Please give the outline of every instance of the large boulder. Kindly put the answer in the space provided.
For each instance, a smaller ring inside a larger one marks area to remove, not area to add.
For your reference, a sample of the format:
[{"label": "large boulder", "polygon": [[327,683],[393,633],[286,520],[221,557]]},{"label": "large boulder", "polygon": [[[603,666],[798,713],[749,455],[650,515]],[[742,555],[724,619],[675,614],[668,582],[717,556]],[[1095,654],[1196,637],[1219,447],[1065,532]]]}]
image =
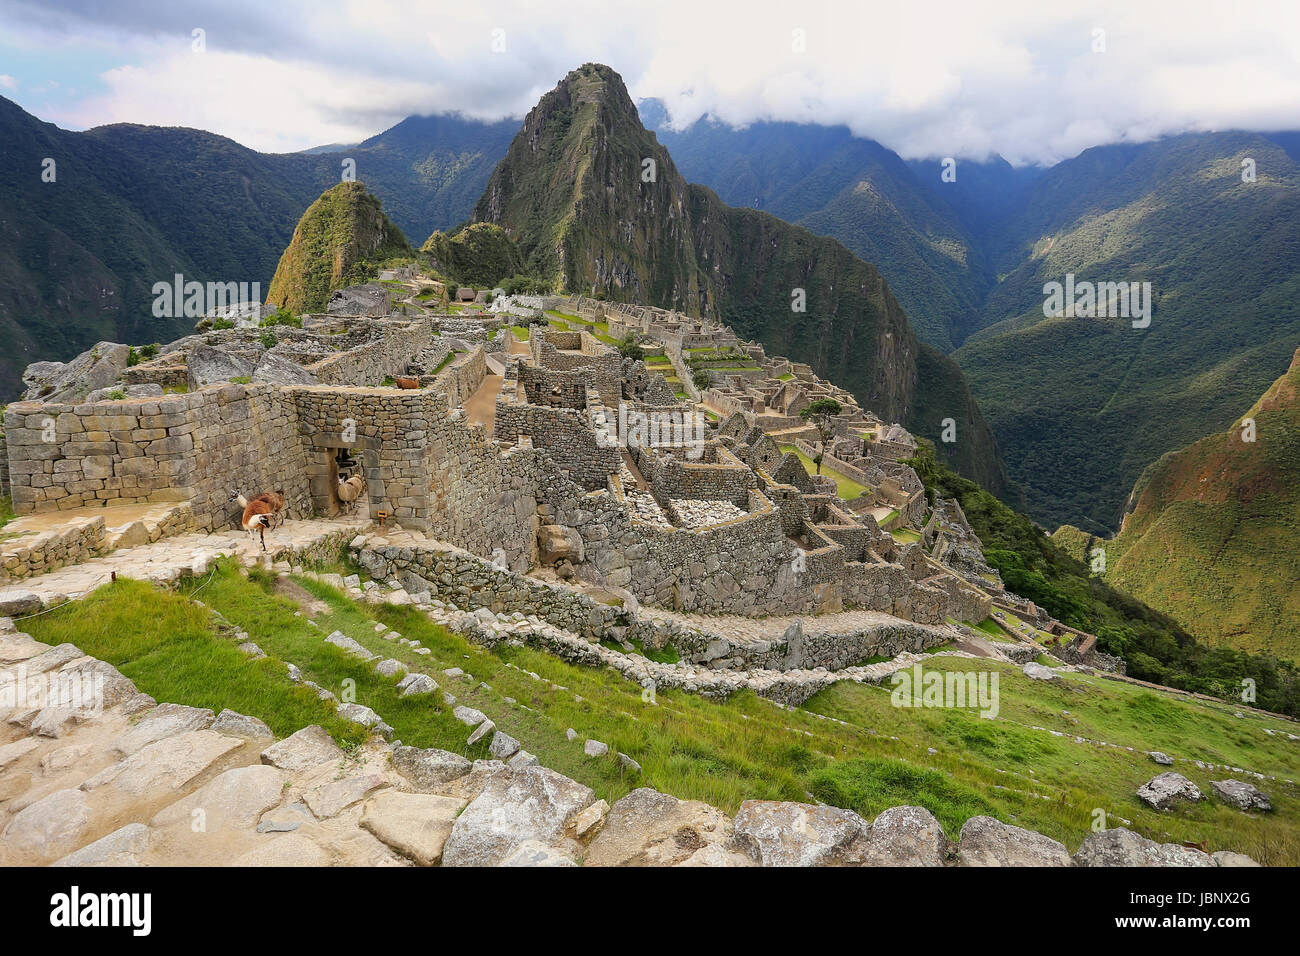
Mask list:
[{"label": "large boulder", "polygon": [[335,290],[331,292],[326,304],[326,313],[334,315],[346,315],[376,317],[384,317],[391,313],[391,294],[387,287],[374,283],[365,283]]},{"label": "large boulder", "polygon": [[385,791],[374,796],[366,803],[359,825],[401,855],[423,866],[433,866],[441,860],[444,848],[459,813],[466,805],[465,800],[435,795]]},{"label": "large boulder", "polygon": [[541,525],[538,533],[539,559],[542,564],[551,565],[561,560],[567,560],[572,563],[579,564],[585,560],[585,551],[582,537],[575,529],[560,525]]},{"label": "large boulder", "polygon": [[200,343],[192,349],[187,358],[187,376],[190,389],[195,390],[214,383],[225,383],[237,378],[251,380],[255,365],[247,360],[224,349]]},{"label": "large boulder", "polygon": [[443,866],[498,866],[523,843],[532,840],[552,847],[561,840],[571,819],[595,800],[591,789],[544,767],[530,766],[517,769],[506,769],[491,775],[482,791],[458,817],[443,852]]},{"label": "large boulder", "polygon": [[48,794],[15,814],[3,832],[3,840],[11,851],[45,860],[57,859],[77,849],[84,841],[92,826],[92,815],[86,796],[80,790],[64,789]]},{"label": "large boulder", "polygon": [[1003,823],[989,816],[977,816],[968,819],[961,830],[957,861],[962,866],[1073,866],[1069,852],[1064,845],[1039,833]]},{"label": "large boulder", "polygon": [[744,801],[734,820],[736,842],[761,866],[816,866],[840,859],[847,847],[868,830],[867,822],[851,811],[828,806],[774,801]]},{"label": "large boulder", "polygon": [[329,734],[320,725],[311,725],[301,729],[290,736],[272,745],[261,753],[261,762],[290,772],[307,770],[332,762],[341,764],[345,755]]},{"label": "large boulder", "polygon": [[284,385],[305,384],[318,384],[317,377],[301,365],[279,354],[273,349],[262,355],[252,372],[251,377],[253,381]]},{"label": "large boulder", "polygon": [[1179,801],[1198,802],[1204,797],[1192,781],[1180,774],[1173,772],[1165,772],[1154,777],[1137,790],[1137,796],[1156,810],[1167,810]]},{"label": "large boulder", "polygon": [[1215,865],[1209,855],[1200,851],[1175,844],[1159,844],[1124,828],[1113,828],[1094,834],[1085,839],[1074,857],[1076,865],[1091,867],[1202,867]]},{"label": "large boulder", "polygon": [[649,788],[639,788],[617,801],[610,809],[602,827],[589,846],[585,861],[587,866],[671,866],[685,861],[703,847],[728,843],[733,833],[731,820],[717,809],[700,801],[683,801]]},{"label": "large boulder", "polygon": [[925,808],[914,806],[901,806],[885,810],[873,821],[868,832],[853,848],[852,860],[868,866],[938,867],[944,865],[947,848],[947,840],[937,819]]},{"label": "large boulder", "polygon": [[469,774],[472,766],[471,762],[461,755],[437,749],[425,749],[400,745],[393,749],[392,760],[393,767],[407,779],[417,790],[428,791],[437,789],[451,781]]},{"label": "large boulder", "polygon": [[71,403],[83,401],[92,391],[109,387],[116,383],[128,364],[130,350],[127,345],[108,342],[100,342],[67,363],[53,362],[40,362],[29,365],[22,376],[26,389],[22,399]]},{"label": "large boulder", "polygon": [[1268,796],[1249,783],[1234,779],[1228,779],[1221,781],[1211,781],[1211,787],[1220,798],[1242,810],[1249,810],[1272,811],[1271,801]]},{"label": "large boulder", "polygon": [[111,386],[94,390],[86,396],[85,401],[92,403],[107,400],[116,400],[124,398],[145,398],[162,396],[164,391],[161,385],[154,383],[137,384],[116,386]]}]

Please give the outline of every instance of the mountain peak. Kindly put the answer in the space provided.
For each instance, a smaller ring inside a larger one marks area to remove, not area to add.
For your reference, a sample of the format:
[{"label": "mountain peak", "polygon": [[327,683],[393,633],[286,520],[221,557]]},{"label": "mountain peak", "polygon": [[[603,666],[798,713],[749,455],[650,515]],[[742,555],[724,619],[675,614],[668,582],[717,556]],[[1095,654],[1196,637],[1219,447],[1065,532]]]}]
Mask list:
[{"label": "mountain peak", "polygon": [[268,291],[267,302],[297,313],[323,310],[330,291],[371,277],[380,262],[393,257],[415,255],[404,236],[383,212],[379,200],[369,193],[360,181],[344,181],[325,191],[303,214],[280,260]]}]

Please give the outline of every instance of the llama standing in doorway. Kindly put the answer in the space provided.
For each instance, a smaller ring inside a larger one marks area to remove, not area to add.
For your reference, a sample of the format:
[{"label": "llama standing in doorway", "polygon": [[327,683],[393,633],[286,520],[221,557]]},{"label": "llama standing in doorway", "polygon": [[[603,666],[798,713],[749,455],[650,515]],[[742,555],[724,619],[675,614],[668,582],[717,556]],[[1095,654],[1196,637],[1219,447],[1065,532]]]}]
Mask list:
[{"label": "llama standing in doorway", "polygon": [[344,513],[350,513],[356,511],[357,503],[364,491],[365,484],[362,476],[358,474],[345,479],[340,478],[337,482],[336,491]]}]

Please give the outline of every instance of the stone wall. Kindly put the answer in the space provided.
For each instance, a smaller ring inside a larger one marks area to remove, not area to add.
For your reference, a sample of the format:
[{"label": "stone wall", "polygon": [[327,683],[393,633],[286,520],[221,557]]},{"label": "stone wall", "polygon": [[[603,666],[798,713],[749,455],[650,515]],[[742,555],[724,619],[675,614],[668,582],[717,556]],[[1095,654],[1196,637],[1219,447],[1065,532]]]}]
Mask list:
[{"label": "stone wall", "polygon": [[431,598],[454,604],[462,610],[485,608],[495,613],[532,615],[592,640],[604,639],[608,627],[626,624],[628,616],[623,609],[600,603],[586,595],[495,566],[468,552],[431,542],[426,547],[412,548],[370,543],[359,552],[359,563],[373,577],[382,581],[396,578],[409,593],[416,595],[427,592]]},{"label": "stone wall", "polygon": [[466,355],[455,361],[438,374],[433,383],[433,389],[446,397],[449,408],[459,406],[469,399],[482,384],[486,373],[485,349],[483,345],[479,345]]},{"label": "stone wall", "polygon": [[321,384],[359,386],[378,386],[385,378],[405,374],[406,368],[431,343],[433,336],[431,323],[428,319],[420,318],[412,321],[390,320],[378,320],[374,323],[380,333],[372,341],[313,363],[306,368]]}]

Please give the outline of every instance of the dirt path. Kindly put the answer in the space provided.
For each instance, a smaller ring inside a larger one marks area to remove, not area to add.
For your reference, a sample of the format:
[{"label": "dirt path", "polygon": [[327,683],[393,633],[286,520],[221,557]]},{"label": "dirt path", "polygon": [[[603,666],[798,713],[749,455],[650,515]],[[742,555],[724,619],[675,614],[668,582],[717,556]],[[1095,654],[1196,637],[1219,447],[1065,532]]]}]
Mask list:
[{"label": "dirt path", "polygon": [[463,406],[468,417],[471,422],[483,424],[486,428],[487,436],[492,438],[495,416],[495,404],[500,388],[503,376],[499,375],[485,375],[482,383],[470,398],[466,400]]}]

